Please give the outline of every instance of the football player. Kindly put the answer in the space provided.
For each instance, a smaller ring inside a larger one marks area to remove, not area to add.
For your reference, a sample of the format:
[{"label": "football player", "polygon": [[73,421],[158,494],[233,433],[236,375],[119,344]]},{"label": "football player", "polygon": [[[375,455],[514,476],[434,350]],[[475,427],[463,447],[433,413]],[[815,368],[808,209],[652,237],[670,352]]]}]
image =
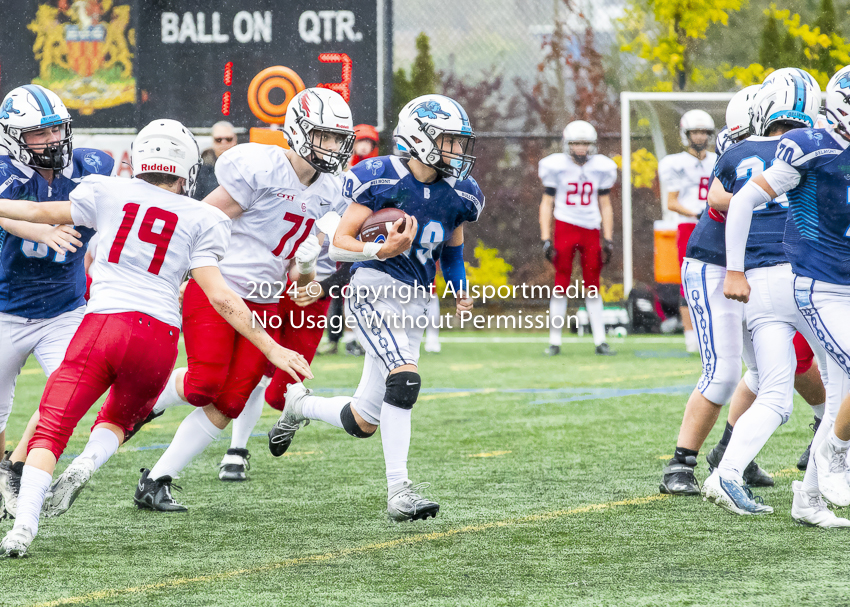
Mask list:
[{"label": "football player", "polygon": [[[471,313],[472,301],[465,296],[465,271],[463,259],[463,223],[477,221],[484,206],[484,197],[470,173],[475,159],[473,152],[474,134],[465,111],[455,100],[439,95],[425,95],[408,102],[401,111],[396,135],[398,144],[410,153],[409,160],[390,155],[368,160],[352,168],[344,177],[343,195],[352,201],[335,233],[330,256],[340,261],[355,261],[347,307],[358,323],[358,338],[367,352],[361,380],[354,397],[317,398],[299,382],[288,387],[284,413],[269,433],[269,448],[274,456],[284,455],[296,431],[311,420],[321,420],[362,439],[372,436],[380,425],[386,467],[388,516],[395,521],[418,520],[437,516],[439,504],[422,496],[423,484],[415,485],[409,480],[407,464],[411,437],[411,414],[421,387],[418,365],[423,330],[402,319],[426,317],[438,258],[444,278],[457,295],[457,313]],[[362,226],[373,212],[388,207],[400,208],[406,216],[395,222],[384,243],[355,240]]]},{"label": "football player", "polygon": [[[760,373],[760,391],[754,404],[738,421],[721,464],[705,483],[706,497],[723,508],[741,514],[769,514],[773,509],[752,499],[740,479],[740,461],[757,453],[776,429],[788,419],[793,404],[794,330],[799,330],[810,343],[817,343],[830,355],[826,382],[828,395],[824,421],[815,436],[804,481],[793,483],[792,517],[800,523],[825,527],[848,527],[850,521],[836,517],[821,499],[821,494],[837,505],[850,505],[850,488],[845,477],[847,448],[850,437],[849,427],[841,419],[832,427],[840,399],[846,395],[847,349],[850,344],[845,320],[850,307],[850,284],[844,261],[850,252],[845,235],[850,216],[846,210],[846,151],[850,138],[847,134],[847,112],[850,108],[850,68],[841,69],[827,86],[826,111],[836,130],[811,128],[816,119],[821,93],[812,77],[798,69],[771,74],[760,89],[753,112],[753,124],[757,132],[775,136],[770,149],[757,156],[761,164],[753,167],[752,176],[732,199],[726,224],[727,268],[724,290],[727,297],[747,303],[747,324],[753,336]],[[773,241],[756,241],[765,250],[772,249],[778,263],[769,267],[752,267],[750,251],[751,227],[760,221],[758,211],[768,208],[785,193],[789,204],[784,225],[783,248],[776,247],[781,229],[777,228]],[[786,122],[794,126],[803,120],[808,128],[787,129]],[[822,355],[821,348],[815,348],[815,355]]]},{"label": "football player", "polygon": [[[189,271],[216,311],[274,364],[296,376],[311,374],[303,357],[276,344],[263,328],[253,323],[250,310],[226,284],[217,266],[229,243],[230,219],[216,208],[189,199],[201,157],[193,135],[175,120],[157,120],[141,130],[134,142],[131,159],[136,179],[94,176],[84,179],[65,202],[0,201],[0,215],[27,221],[82,225],[99,231],[101,241],[95,258],[91,295],[84,318],[59,368],[49,379],[40,404],[40,418],[24,466],[15,525],[0,542],[0,553],[14,557],[24,556],[38,529],[39,518],[57,461],[77,423],[106,390],[112,389],[99,413],[84,451],[71,463],[50,490],[45,509],[47,517],[65,512],[95,471],[113,455],[137,422],[147,415],[166,382],[178,354],[180,318],[177,295],[184,275]],[[169,492],[170,478],[157,480],[156,491]]]},{"label": "football player", "polygon": [[[93,229],[66,225],[52,226],[2,219],[0,223],[0,333],[3,337],[0,349],[0,453],[4,452],[6,424],[11,411],[17,377],[30,354],[34,354],[46,375],[50,376],[62,361],[69,342],[79,326],[84,314],[86,283],[84,264],[86,245],[95,233]],[[5,148],[5,154],[0,155],[0,198],[42,201],[66,200],[81,178],[89,174],[112,175],[114,160],[102,151],[72,147],[71,117],[59,97],[51,91],[37,85],[26,85],[10,91],[0,106],[0,149]],[[26,450],[38,418],[37,412],[32,418],[15,450],[0,463],[0,502],[10,516],[15,516],[18,491]]]},{"label": "football player", "polygon": [[[239,145],[223,153],[215,165],[219,187],[204,200],[232,218],[232,245],[219,266],[226,281],[256,315],[268,318],[277,314],[279,299],[285,295],[286,269],[294,256],[299,268],[299,281],[306,285],[313,279],[320,246],[314,233],[315,221],[339,203],[342,188],[338,176],[353,150],[354,133],[350,108],[338,93],[323,88],[309,88],[295,95],[288,106],[283,130],[291,149],[251,143]],[[204,451],[230,422],[241,414],[249,397],[266,372],[266,361],[260,350],[237,334],[222,318],[193,281],[188,282],[183,301],[184,334],[189,367],[174,370],[147,422],[171,407],[187,402],[198,408],[183,420],[170,446],[150,470],[144,470],[135,495],[137,505],[159,511],[186,511],[185,507],[156,489],[158,479],[176,477],[195,456]]]},{"label": "football player", "polygon": [[[701,110],[690,110],[683,115],[680,121],[680,140],[686,150],[680,153],[667,155],[659,162],[658,171],[661,182],[668,194],[667,209],[677,214],[677,243],[680,267],[685,256],[688,241],[696,226],[698,217],[705,211],[708,195],[710,177],[718,155],[708,150],[715,127],[714,122],[710,115]],[[699,351],[698,339],[694,331],[684,295],[684,284],[680,290],[680,313],[685,332],[685,343],[687,351],[694,353]]]},{"label": "football player", "polygon": [[[590,123],[579,120],[568,124],[563,132],[563,153],[554,153],[539,161],[538,173],[545,190],[539,207],[539,222],[544,255],[555,266],[555,287],[550,302],[550,330],[549,345],[545,353],[550,356],[559,354],[562,341],[563,320],[567,310],[566,290],[570,282],[574,255],[577,250],[580,256],[584,289],[595,287],[598,295],[584,298],[589,317],[596,353],[600,355],[614,355],[605,341],[602,299],[598,294],[602,266],[609,262],[613,253],[613,212],[609,193],[616,181],[618,167],[612,160],[596,152],[597,132]],[[600,247],[600,225],[603,241]],[[553,233],[552,224],[553,214],[555,220]]]}]

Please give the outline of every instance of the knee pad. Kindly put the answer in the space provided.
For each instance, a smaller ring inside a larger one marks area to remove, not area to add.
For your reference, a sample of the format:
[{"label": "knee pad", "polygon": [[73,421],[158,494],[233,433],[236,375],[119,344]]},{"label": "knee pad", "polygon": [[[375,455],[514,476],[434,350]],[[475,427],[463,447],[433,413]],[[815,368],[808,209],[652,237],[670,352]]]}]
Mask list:
[{"label": "knee pad", "polygon": [[752,369],[748,369],[743,378],[746,385],[749,390],[754,394],[758,394],[759,378],[757,371],[753,371]]},{"label": "knee pad", "polygon": [[349,435],[359,438],[369,438],[376,432],[367,433],[362,430],[357,423],[351,410],[351,403],[347,403],[342,410],[340,416],[343,428]]},{"label": "knee pad", "polygon": [[730,364],[722,359],[716,362],[716,366],[709,375],[705,370],[704,370],[697,386],[700,392],[711,402],[718,405],[724,405],[728,403],[734,393],[740,379],[740,361],[736,365]]},{"label": "knee pad", "polygon": [[386,382],[386,390],[384,398],[384,402],[400,408],[410,410],[416,402],[421,386],[421,379],[418,373],[412,372],[399,372],[388,376]]}]

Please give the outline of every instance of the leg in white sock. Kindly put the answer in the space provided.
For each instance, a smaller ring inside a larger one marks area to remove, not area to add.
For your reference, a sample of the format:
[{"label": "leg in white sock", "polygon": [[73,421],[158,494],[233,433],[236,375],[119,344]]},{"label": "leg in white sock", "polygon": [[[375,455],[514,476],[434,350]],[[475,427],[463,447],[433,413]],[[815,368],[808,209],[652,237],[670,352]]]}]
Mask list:
[{"label": "leg in white sock", "polygon": [[550,314],[549,321],[550,325],[549,340],[549,345],[562,346],[562,331],[564,318],[566,314],[568,301],[566,297],[553,295],[550,300]]},{"label": "leg in white sock", "polygon": [[83,451],[72,463],[72,465],[76,463],[83,458],[90,458],[94,463],[94,470],[99,469],[110,457],[116,453],[120,445],[119,440],[114,432],[106,428],[98,426],[92,431],[90,438]]},{"label": "leg in white sock", "polygon": [[203,409],[196,409],[183,420],[170,445],[149,473],[149,479],[155,480],[164,476],[177,477],[185,466],[195,457],[204,451],[219,435],[221,431],[209,418]]},{"label": "leg in white sock", "polygon": [[412,410],[399,408],[384,402],[381,410],[380,423],[382,444],[385,459],[388,488],[388,493],[390,497],[400,490],[404,481],[408,479],[407,462],[411,438],[411,418]]},{"label": "leg in white sock", "polygon": [[234,420],[232,428],[231,449],[245,449],[252,432],[261,417],[265,401],[264,396],[265,391],[271,380],[271,378],[264,376],[252,392],[241,414]]},{"label": "leg in white sock", "polygon": [[439,341],[440,325],[440,303],[438,297],[433,296],[429,302],[428,311],[429,322],[425,330],[425,349],[429,352],[440,352],[441,346]]},{"label": "leg in white sock", "polygon": [[183,382],[187,368],[180,368],[174,370],[168,380],[153,409],[155,413],[160,413],[169,408],[176,406],[187,404],[187,401],[182,397],[183,391]]},{"label": "leg in white sock", "polygon": [[352,402],[352,397],[346,396],[331,397],[329,398],[310,395],[305,397],[302,407],[302,414],[309,419],[322,421],[339,428],[343,428],[340,415],[343,408],[348,404]]},{"label": "leg in white sock", "polygon": [[24,465],[17,507],[17,512],[14,527],[19,528],[25,525],[36,535],[39,527],[39,519],[46,493],[52,481],[52,474],[30,465]]},{"label": "leg in white sock", "polygon": [[585,303],[589,317],[594,344],[596,347],[605,342],[605,334],[603,314],[603,302],[601,296],[595,297],[585,297]]},{"label": "leg in white sock", "polygon": [[757,400],[738,420],[723,458],[718,468],[721,478],[743,484],[742,474],[747,465],[752,461],[783,421],[782,417],[774,410],[765,406],[761,406]]}]

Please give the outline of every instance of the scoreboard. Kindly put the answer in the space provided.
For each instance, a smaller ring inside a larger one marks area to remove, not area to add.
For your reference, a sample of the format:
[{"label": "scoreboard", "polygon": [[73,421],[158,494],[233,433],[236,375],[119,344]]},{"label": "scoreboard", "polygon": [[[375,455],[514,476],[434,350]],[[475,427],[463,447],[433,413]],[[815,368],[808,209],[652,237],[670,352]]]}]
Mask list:
[{"label": "scoreboard", "polygon": [[192,128],[207,128],[221,119],[240,127],[262,126],[267,123],[282,123],[289,99],[305,87],[322,86],[339,92],[351,105],[355,123],[370,123],[382,130],[391,76],[390,0],[51,0],[0,0],[4,26],[0,42],[0,98],[17,86],[32,82],[54,90],[71,110],[75,127],[101,130],[139,128],[156,118],[173,118]]}]

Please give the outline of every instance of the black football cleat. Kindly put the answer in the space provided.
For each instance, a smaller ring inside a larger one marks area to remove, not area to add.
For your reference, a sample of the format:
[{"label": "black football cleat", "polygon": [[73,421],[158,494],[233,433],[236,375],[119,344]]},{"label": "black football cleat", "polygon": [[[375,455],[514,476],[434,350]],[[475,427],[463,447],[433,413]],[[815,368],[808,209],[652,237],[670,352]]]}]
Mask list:
[{"label": "black football cleat", "polygon": [[250,470],[250,454],[247,449],[235,448],[229,448],[220,465],[219,479],[223,481],[234,482],[239,482],[247,480],[246,470]]},{"label": "black football cleat", "polygon": [[605,341],[596,347],[595,351],[597,355],[604,356],[613,356],[617,354],[617,352],[610,349],[609,345]]},{"label": "black football cleat", "polygon": [[686,458],[686,463],[682,463],[675,459],[669,460],[667,465],[663,470],[663,476],[659,489],[662,494],[679,495],[700,495],[700,487],[694,475],[694,469],[697,464],[696,457],[691,456]]},{"label": "black football cleat", "polygon": [[548,356],[556,356],[560,354],[560,346],[554,345],[549,345],[545,351],[544,349],[544,354]]},{"label": "black football cleat", "polygon": [[[804,471],[807,469],[810,454],[811,446],[811,441],[809,445],[800,457],[796,466],[799,470]],[[814,423],[809,426],[815,434],[818,430],[819,426],[821,422],[821,418],[814,417]]]},{"label": "black football cleat", "polygon": [[171,494],[171,489],[183,490],[180,486],[173,484],[171,476],[164,476],[155,480],[148,479],[150,469],[141,469],[142,474],[135,492],[134,501],[139,509],[148,509],[161,512],[186,512],[187,508],[175,500]]},{"label": "black football cleat", "polygon": [[[771,487],[775,485],[774,479],[753,460],[748,465],[743,471],[742,476],[744,484],[750,487]],[[706,457],[710,472],[713,472],[719,465],[724,456],[726,447],[718,443],[709,453]]]},{"label": "black football cleat", "polygon": [[129,433],[127,433],[124,441],[125,445],[141,428],[155,419],[163,415],[164,411],[156,412],[152,410],[145,419],[137,423]]}]

